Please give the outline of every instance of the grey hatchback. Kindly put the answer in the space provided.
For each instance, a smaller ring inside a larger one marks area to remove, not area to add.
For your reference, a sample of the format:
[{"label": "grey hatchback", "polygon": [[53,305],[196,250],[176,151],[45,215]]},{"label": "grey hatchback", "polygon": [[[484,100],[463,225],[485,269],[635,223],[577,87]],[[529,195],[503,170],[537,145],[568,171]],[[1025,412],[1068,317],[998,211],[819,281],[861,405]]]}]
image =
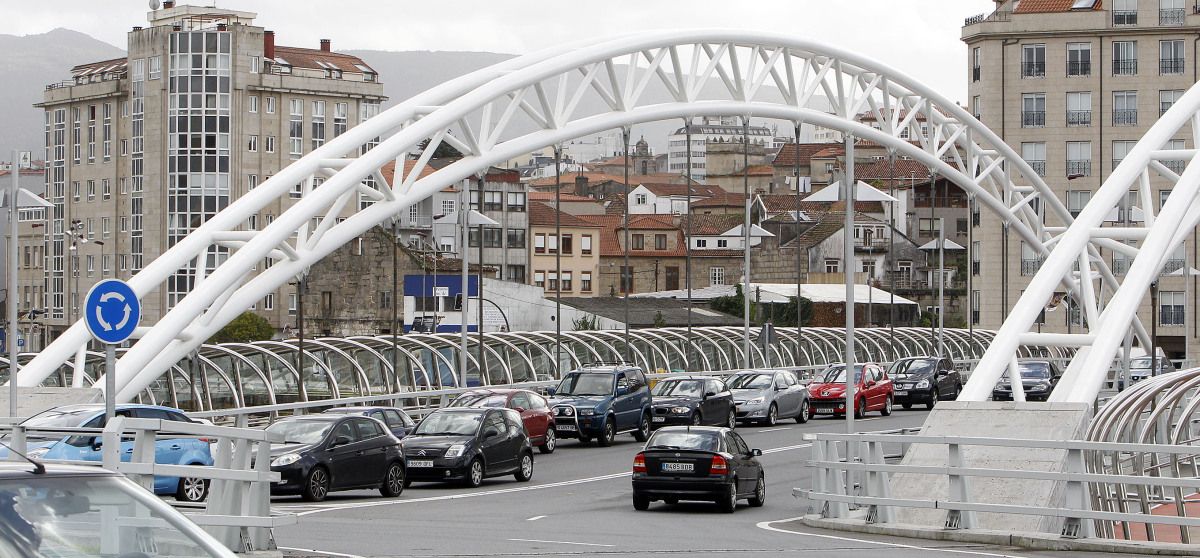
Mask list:
[{"label": "grey hatchback", "polygon": [[807,387],[800,384],[792,373],[781,371],[746,371],[733,374],[726,379],[726,383],[732,392],[736,408],[736,418],[740,421],[754,421],[768,425],[775,425],[779,419],[793,418],[799,423],[806,423],[812,417],[812,408]]}]

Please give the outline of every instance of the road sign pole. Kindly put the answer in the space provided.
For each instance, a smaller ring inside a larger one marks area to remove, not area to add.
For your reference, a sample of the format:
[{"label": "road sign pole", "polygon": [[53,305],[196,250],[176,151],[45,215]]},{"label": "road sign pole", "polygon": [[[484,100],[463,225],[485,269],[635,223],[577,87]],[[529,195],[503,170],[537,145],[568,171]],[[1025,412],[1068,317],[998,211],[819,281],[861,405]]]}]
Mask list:
[{"label": "road sign pole", "polygon": [[94,285],[85,298],[84,317],[85,323],[93,338],[105,345],[105,416],[109,421],[114,417],[117,394],[115,359],[115,347],[126,340],[132,335],[140,320],[141,312],[140,302],[135,292],[124,282],[118,279],[106,279]]},{"label": "road sign pole", "polygon": [[113,420],[115,416],[116,381],[115,374],[115,345],[111,344],[105,344],[105,408],[106,424]]},{"label": "road sign pole", "polygon": [[19,275],[18,274],[18,244],[19,226],[18,222],[19,166],[19,154],[14,150],[11,169],[12,183],[8,199],[9,221],[8,266],[8,281],[6,294],[8,326],[6,333],[6,341],[9,351],[9,363],[8,367],[9,377],[9,417],[18,417],[17,375],[18,371],[18,354],[17,341],[18,313],[17,308]]}]

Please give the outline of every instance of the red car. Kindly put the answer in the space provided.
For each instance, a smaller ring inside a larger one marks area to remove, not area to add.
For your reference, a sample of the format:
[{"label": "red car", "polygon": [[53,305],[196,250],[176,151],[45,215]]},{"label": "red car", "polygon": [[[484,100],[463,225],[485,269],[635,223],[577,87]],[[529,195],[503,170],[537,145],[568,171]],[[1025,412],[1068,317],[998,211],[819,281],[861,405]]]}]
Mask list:
[{"label": "red car", "polygon": [[536,446],[543,453],[551,453],[555,450],[557,438],[552,410],[544,397],[532,391],[521,389],[475,389],[462,394],[449,406],[454,407],[489,408],[504,408],[513,409],[521,415],[526,432],[532,445]]},{"label": "red car", "polygon": [[[882,366],[872,363],[864,363],[854,365],[856,383],[854,412],[856,417],[862,417],[866,412],[879,411],[884,417],[891,414],[894,399],[892,382]],[[808,387],[814,414],[845,414],[845,387],[846,377],[844,364],[831,366],[815,377]]]}]

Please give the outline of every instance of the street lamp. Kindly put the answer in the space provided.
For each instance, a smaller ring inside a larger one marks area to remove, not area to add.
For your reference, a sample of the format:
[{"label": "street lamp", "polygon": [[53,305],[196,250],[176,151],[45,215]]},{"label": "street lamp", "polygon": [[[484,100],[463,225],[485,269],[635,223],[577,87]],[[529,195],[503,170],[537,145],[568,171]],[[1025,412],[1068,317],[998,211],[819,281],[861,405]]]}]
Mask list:
[{"label": "street lamp", "polygon": [[88,239],[86,227],[81,219],[73,219],[65,230],[65,234],[69,238],[70,246],[73,283],[72,290],[72,322],[78,318],[78,301],[80,268],[79,263],[79,246],[91,243],[101,246],[105,245],[103,241]]}]

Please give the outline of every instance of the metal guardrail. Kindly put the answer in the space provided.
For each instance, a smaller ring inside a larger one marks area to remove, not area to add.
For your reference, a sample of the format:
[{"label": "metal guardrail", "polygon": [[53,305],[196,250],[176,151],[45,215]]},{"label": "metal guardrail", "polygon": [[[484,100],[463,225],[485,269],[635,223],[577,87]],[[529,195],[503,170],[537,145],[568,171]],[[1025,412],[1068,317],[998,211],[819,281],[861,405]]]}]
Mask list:
[{"label": "metal guardrail", "polygon": [[[255,455],[270,456],[270,442],[282,442],[281,435],[244,427],[244,417],[239,427],[232,427],[117,416],[104,429],[86,428],[33,428],[12,424],[14,419],[0,419],[0,435],[8,435],[8,444],[21,453],[26,453],[28,435],[52,439],[65,436],[99,436],[102,440],[100,461],[50,460],[45,462],[102,467],[125,475],[151,492],[155,476],[203,478],[210,482],[208,497],[202,509],[190,504],[176,503],[176,507],[235,553],[273,548],[271,529],[296,522],[295,515],[272,515],[270,511],[270,487],[281,475],[270,470],[270,459],[254,459]],[[156,463],[156,439],[163,438],[204,438],[212,440],[213,467]],[[122,461],[122,442],[131,440],[132,446],[128,461]],[[20,457],[10,451],[8,460],[19,461]]]},{"label": "metal guardrail", "polygon": [[[1105,531],[1096,527],[1114,523],[1200,527],[1200,518],[1168,515],[1153,515],[1150,508],[1123,507],[1120,511],[1096,510],[1090,495],[1095,486],[1149,486],[1164,494],[1173,489],[1195,493],[1200,492],[1200,478],[1187,478],[1091,473],[1086,468],[1087,455],[1095,452],[1140,453],[1173,457],[1190,456],[1200,452],[1200,448],[1177,445],[938,436],[921,436],[905,434],[822,434],[806,434],[804,439],[813,441],[812,459],[807,463],[813,469],[811,489],[795,488],[792,494],[815,501],[822,516],[832,518],[848,518],[852,507],[867,508],[865,522],[878,524],[895,523],[895,508],[946,509],[945,529],[973,529],[979,526],[975,515],[979,513],[1019,514],[1063,519],[1060,535],[1065,538],[1092,538]],[[970,479],[979,477],[1031,481],[1051,481],[1064,488],[1061,504],[1052,508],[982,501],[970,488]],[[1019,448],[1064,452],[1064,471],[971,467],[964,458],[964,446],[995,448]],[[949,490],[945,499],[904,499],[891,497],[891,476],[895,474],[912,474],[942,477]],[[906,445],[925,444],[945,446],[948,458],[944,466],[888,464],[884,445]]]}]

